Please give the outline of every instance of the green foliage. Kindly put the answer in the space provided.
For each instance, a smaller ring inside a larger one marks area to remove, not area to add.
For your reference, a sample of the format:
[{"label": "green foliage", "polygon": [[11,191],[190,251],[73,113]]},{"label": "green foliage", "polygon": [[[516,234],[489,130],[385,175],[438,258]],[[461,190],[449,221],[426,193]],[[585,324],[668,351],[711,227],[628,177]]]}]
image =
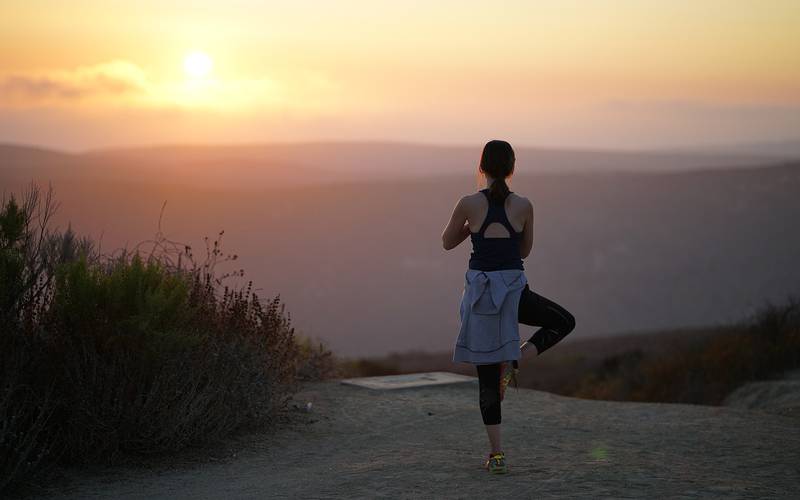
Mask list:
[{"label": "green foliage", "polygon": [[125,259],[116,259],[105,269],[89,265],[84,257],[60,267],[56,273],[55,294],[51,307],[52,319],[62,326],[66,335],[85,335],[93,337],[101,350],[125,349],[136,351],[146,359],[154,359],[199,344],[199,334],[185,329],[194,314],[189,304],[189,283],[181,275],[170,275],[158,261],[144,262],[137,252],[128,263]]},{"label": "green foliage", "polygon": [[279,296],[265,302],[251,292],[252,282],[243,290],[230,290],[214,272],[222,254],[219,239],[209,248],[204,263],[195,263],[188,245],[177,253],[173,243],[159,236],[150,255],[125,251],[114,257],[99,257],[89,239],[77,239],[71,229],[59,234],[46,229],[51,210],[48,195],[43,216],[35,222],[31,214],[40,213],[38,189],[32,189],[21,205],[12,197],[0,211],[0,460],[0,490],[36,478],[55,464],[110,461],[125,453],[149,454],[166,452],[220,438],[246,428],[265,428],[275,423],[301,381],[321,378],[331,374],[331,352],[304,339],[297,339]]},{"label": "green foliage", "polygon": [[21,247],[21,242],[24,226],[24,215],[13,196],[10,201],[3,206],[0,212],[0,324],[5,325],[16,324],[18,319],[17,314],[19,306],[18,302],[23,296],[25,285],[24,272],[25,268],[24,257]]},{"label": "green foliage", "polygon": [[85,238],[77,238],[69,226],[65,232],[53,231],[47,225],[58,207],[53,201],[52,186],[42,200],[38,186],[32,183],[30,188],[23,193],[22,199],[18,201],[13,193],[8,201],[4,199],[0,208],[0,324],[10,329],[19,327],[29,330],[35,327],[38,320],[36,315],[44,309],[49,299],[49,294],[56,266],[76,258],[81,255],[93,261],[97,258],[92,240]]},{"label": "green foliage", "polygon": [[298,371],[298,377],[302,380],[318,380],[327,378],[336,375],[336,361],[331,351],[321,342],[315,342],[306,337],[298,337],[297,342],[299,353],[300,365]]}]

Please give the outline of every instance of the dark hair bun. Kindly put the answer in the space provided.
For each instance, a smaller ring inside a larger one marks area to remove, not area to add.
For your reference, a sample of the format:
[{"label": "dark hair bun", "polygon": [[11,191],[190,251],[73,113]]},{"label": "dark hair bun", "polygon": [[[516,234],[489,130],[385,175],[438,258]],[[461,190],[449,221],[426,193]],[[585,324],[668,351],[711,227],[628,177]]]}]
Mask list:
[{"label": "dark hair bun", "polygon": [[511,175],[514,169],[515,155],[512,147],[508,142],[500,140],[490,140],[484,147],[480,161],[480,169],[494,179],[489,188],[489,197],[492,202],[497,203],[502,203],[508,195],[510,191],[506,183],[505,178]]}]

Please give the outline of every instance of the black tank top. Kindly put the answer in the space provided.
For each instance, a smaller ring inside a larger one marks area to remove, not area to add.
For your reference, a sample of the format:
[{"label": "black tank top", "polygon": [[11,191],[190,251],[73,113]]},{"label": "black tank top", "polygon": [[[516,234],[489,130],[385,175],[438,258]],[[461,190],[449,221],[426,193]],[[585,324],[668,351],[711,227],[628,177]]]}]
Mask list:
[{"label": "black tank top", "polygon": [[[489,197],[488,188],[480,190],[486,197],[489,204],[487,214],[478,232],[470,232],[473,249],[469,262],[469,268],[484,271],[490,271],[506,269],[519,269],[524,270],[523,264],[520,254],[520,243],[523,235],[523,231],[517,232],[508,220],[504,206],[505,200],[499,203],[493,203]],[[484,238],[486,227],[495,222],[499,223],[505,227],[509,233],[509,237],[496,237]]]}]

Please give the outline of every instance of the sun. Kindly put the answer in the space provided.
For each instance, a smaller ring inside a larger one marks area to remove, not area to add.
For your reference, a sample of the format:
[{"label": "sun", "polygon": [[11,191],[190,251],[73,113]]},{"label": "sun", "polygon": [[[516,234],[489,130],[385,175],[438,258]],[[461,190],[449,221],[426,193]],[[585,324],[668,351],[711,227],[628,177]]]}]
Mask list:
[{"label": "sun", "polygon": [[211,72],[213,68],[213,61],[206,53],[199,51],[188,53],[185,57],[183,63],[184,70],[187,76],[194,78],[202,78],[208,76]]}]

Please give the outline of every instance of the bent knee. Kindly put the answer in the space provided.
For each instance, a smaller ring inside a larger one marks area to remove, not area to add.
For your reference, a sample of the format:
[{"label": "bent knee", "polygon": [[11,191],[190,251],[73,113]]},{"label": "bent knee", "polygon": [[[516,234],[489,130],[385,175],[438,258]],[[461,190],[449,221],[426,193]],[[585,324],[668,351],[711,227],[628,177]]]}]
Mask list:
[{"label": "bent knee", "polygon": [[566,335],[573,331],[576,325],[575,319],[573,315],[567,311],[565,311],[564,335]]},{"label": "bent knee", "polygon": [[567,333],[568,333],[575,329],[575,317],[571,313],[567,313]]}]

